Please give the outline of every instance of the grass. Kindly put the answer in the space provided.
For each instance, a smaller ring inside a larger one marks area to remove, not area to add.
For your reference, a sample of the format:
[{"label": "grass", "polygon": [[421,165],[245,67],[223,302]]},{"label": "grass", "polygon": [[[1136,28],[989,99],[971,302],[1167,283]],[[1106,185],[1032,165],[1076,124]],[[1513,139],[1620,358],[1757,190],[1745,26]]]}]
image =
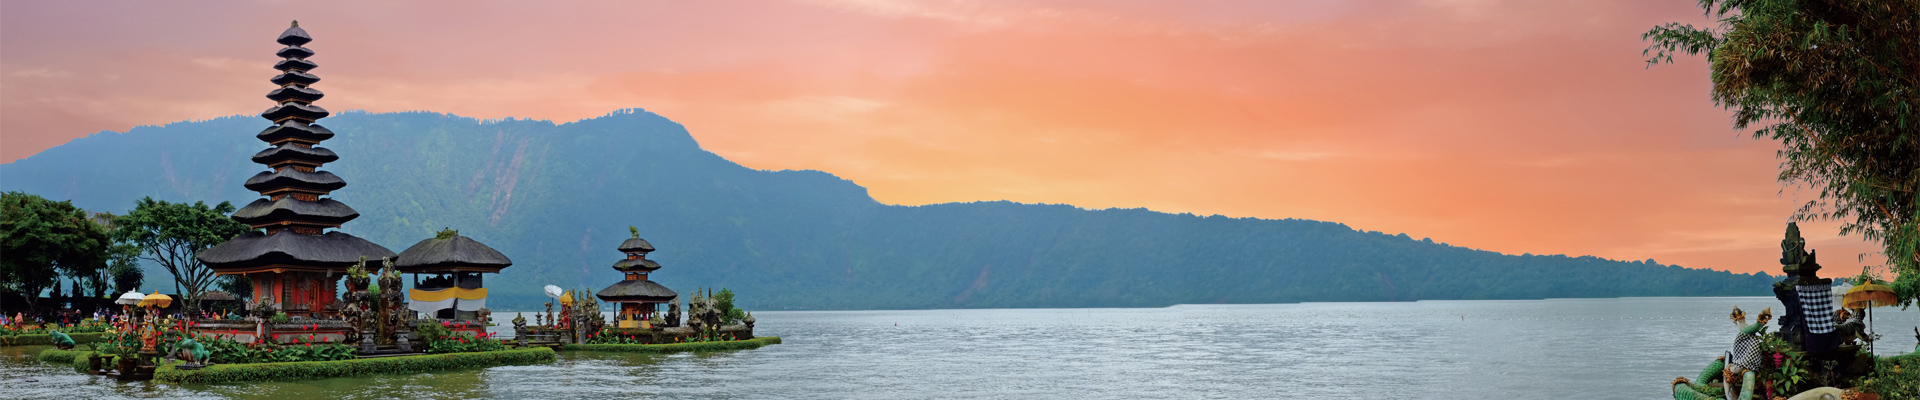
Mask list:
[{"label": "grass", "polygon": [[183,362],[175,362],[162,366],[155,371],[154,380],[167,383],[193,383],[200,384],[329,378],[381,374],[403,374],[469,368],[480,368],[504,365],[520,365],[550,363],[556,359],[556,354],[549,348],[539,347],[513,350],[389,357],[328,361],[234,364],[218,364],[195,370],[182,370],[175,368]]}]

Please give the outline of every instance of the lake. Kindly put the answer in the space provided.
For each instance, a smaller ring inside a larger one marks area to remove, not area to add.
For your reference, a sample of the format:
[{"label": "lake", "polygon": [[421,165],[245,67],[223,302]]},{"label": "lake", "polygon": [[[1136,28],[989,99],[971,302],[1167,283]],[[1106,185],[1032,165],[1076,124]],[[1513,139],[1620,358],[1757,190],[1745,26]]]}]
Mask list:
[{"label": "lake", "polygon": [[[1730,346],[1736,329],[1725,317],[1736,304],[1755,316],[1763,307],[1781,308],[1771,297],[1648,298],[1241,305],[1188,305],[1147,309],[1037,309],[757,312],[757,334],[783,337],[784,344],[733,352],[657,355],[563,352],[557,363],[425,374],[228,385],[176,385],[125,383],[73,373],[67,366],[40,363],[32,359],[44,347],[0,347],[0,397],[68,399],[134,397],[197,398],[766,398],[791,399],[1008,398],[1207,398],[1462,399],[1515,394],[1541,398],[1622,399],[1669,398],[1667,383],[1677,376],[1693,376]],[[1875,309],[1875,329],[1884,336],[1877,352],[1886,355],[1913,352],[1920,310]],[[514,313],[502,311],[495,319],[510,320]]]}]

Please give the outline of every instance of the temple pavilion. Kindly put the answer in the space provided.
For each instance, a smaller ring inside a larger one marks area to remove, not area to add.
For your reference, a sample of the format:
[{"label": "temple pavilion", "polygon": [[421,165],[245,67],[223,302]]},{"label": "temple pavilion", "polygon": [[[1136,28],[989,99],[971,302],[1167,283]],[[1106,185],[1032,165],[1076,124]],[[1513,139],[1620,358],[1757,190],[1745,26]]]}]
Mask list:
[{"label": "temple pavilion", "polygon": [[360,215],[347,205],[326,196],[346,185],[340,177],[318,168],[340,158],[333,151],[317,145],[336,134],[314,122],[329,115],[329,111],[312,104],[324,95],[309,86],[321,80],[308,72],[318,65],[307,59],[316,53],[301,46],[313,40],[296,22],[276,39],[283,46],[275,55],[284,58],[273,66],[281,72],[269,81],[279,86],[266,95],[277,104],[260,115],[275,124],[255,136],[269,145],[251,159],[270,168],[248,179],[243,186],[263,196],[233,213],[232,218],[255,229],[201,252],[195,257],[219,275],[243,275],[253,283],[252,302],[272,306],[291,315],[334,314],[329,308],[337,297],[334,289],[347,268],[363,258],[378,259],[396,255],[385,247],[334,229]]},{"label": "temple pavilion", "polygon": [[486,307],[487,290],[482,286],[482,274],[499,272],[513,263],[502,253],[450,229],[441,231],[436,237],[423,240],[400,253],[393,266],[400,272],[414,275],[413,288],[408,291],[409,308],[428,316],[446,320],[477,320],[476,311]]},{"label": "temple pavilion", "polygon": [[662,267],[657,262],[646,259],[646,255],[655,249],[649,242],[639,237],[637,230],[630,227],[633,237],[625,241],[619,246],[618,251],[625,253],[627,257],[613,264],[614,269],[625,274],[624,280],[598,292],[595,296],[604,302],[619,304],[618,327],[627,328],[636,328],[641,326],[640,322],[650,320],[658,311],[659,305],[674,301],[677,297],[677,293],[649,279],[648,274]]}]

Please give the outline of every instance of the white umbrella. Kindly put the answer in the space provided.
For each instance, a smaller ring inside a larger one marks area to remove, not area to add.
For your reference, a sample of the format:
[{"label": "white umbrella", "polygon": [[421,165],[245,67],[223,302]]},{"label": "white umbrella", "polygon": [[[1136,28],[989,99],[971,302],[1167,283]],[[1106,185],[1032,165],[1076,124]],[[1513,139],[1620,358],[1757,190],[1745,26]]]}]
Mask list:
[{"label": "white umbrella", "polygon": [[552,298],[558,299],[562,297],[565,293],[563,289],[557,286],[553,285],[547,285],[543,288],[546,295]]},{"label": "white umbrella", "polygon": [[145,299],[145,295],[137,291],[130,291],[118,297],[118,299],[114,302],[117,304],[128,305],[135,305]]}]

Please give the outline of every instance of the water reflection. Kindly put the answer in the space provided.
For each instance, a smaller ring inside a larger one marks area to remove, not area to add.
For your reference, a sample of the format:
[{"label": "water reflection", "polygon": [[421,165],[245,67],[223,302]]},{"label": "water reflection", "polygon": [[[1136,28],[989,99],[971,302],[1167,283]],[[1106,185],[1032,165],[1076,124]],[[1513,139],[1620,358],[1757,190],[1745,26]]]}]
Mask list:
[{"label": "water reflection", "polygon": [[[945,398],[1480,398],[1490,394],[1562,394],[1585,399],[1638,399],[1667,397],[1665,384],[1675,376],[1693,374],[1731,345],[1734,329],[1724,316],[1734,304],[1748,310],[1780,306],[1771,298],[1676,298],[1192,306],[1151,309],[1079,309],[757,312],[760,334],[782,336],[786,344],[745,351],[691,354],[563,353],[556,363],[422,374],[230,385],[177,386],[118,382],[73,373],[68,367],[31,361],[42,347],[0,348],[0,379],[8,397],[47,398],[356,398],[816,398],[847,399]],[[1907,329],[1920,323],[1920,311],[1876,312],[1883,355],[1910,352],[1916,344]]]}]

